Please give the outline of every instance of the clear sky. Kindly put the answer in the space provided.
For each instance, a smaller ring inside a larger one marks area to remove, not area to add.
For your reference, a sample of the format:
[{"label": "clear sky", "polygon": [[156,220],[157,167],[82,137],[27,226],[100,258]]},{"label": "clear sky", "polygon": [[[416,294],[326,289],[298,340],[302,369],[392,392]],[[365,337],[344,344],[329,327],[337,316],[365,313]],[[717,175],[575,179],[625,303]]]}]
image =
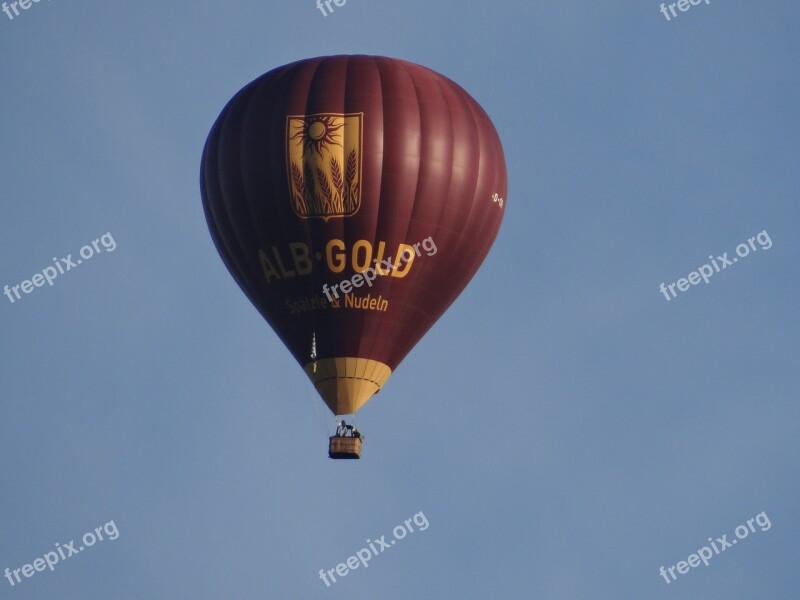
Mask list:
[{"label": "clear sky", "polygon": [[[704,2],[667,20],[655,0],[530,2],[351,0],[324,17],[311,0],[215,2],[192,0],[120,2],[42,0],[11,19],[0,12],[0,285],[16,286],[107,233],[85,261],[13,302],[0,295],[0,570],[0,599],[330,599],[487,598],[606,599],[791,598],[797,595],[800,528],[798,369],[800,86],[797,1]],[[382,54],[424,64],[460,83],[488,111],[503,141],[510,176],[506,219],[488,259],[468,288],[357,417],[366,439],[362,461],[331,462],[326,455],[327,410],[296,363],[231,279],[212,244],[201,208],[198,175],[204,138],[227,99],[256,76],[295,59],[335,53]],[[319,576],[422,511],[427,524],[327,587]],[[761,232],[772,241],[683,292],[677,281]],[[108,539],[17,581],[12,572],[98,528]],[[763,512],[770,522],[682,575],[676,566],[716,538],[736,539],[736,528]]]}]

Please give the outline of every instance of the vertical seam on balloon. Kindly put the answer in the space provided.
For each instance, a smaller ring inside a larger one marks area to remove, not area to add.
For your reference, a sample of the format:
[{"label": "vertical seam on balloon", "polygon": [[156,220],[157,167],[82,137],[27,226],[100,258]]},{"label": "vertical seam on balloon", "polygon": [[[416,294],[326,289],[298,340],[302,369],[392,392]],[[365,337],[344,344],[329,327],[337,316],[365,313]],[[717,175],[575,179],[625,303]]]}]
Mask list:
[{"label": "vertical seam on balloon", "polygon": [[[221,255],[225,265],[232,274],[237,282],[243,279],[238,265],[234,260],[228,244],[221,231],[219,221],[228,217],[227,212],[221,199],[220,163],[219,140],[221,136],[222,125],[228,112],[224,111],[218,119],[209,135],[203,155],[203,173],[205,192],[204,204],[207,222],[212,233],[212,238],[217,246],[222,249]],[[213,160],[216,177],[209,176],[207,165]]]},{"label": "vertical seam on balloon", "polygon": [[[372,61],[377,75],[377,80],[380,88],[381,108],[381,156],[380,175],[381,179],[378,194],[375,213],[375,233],[376,239],[381,223],[381,213],[383,198],[383,193],[385,178],[384,173],[386,165],[386,121],[387,113],[384,98],[384,91],[385,87],[383,79],[382,60],[380,57],[372,57]],[[362,348],[363,339],[359,341],[359,346],[358,350],[359,354],[363,354],[367,357],[374,357],[377,349],[379,353],[383,346],[376,347],[376,342],[381,339],[381,335],[374,335],[367,342],[366,348]],[[384,329],[385,321],[385,316],[381,314],[377,317],[376,332],[380,332]],[[386,296],[390,296],[389,291]]]},{"label": "vertical seam on balloon", "polygon": [[[249,180],[243,164],[246,154],[244,146],[245,142],[245,137],[244,133],[248,120],[257,108],[257,100],[264,87],[274,86],[275,79],[262,76],[255,81],[248,98],[241,109],[241,120],[238,131],[238,168],[243,202],[246,207],[248,219],[247,225],[252,239],[258,243],[260,250],[266,240],[262,239],[257,223],[256,215],[254,211],[254,202],[258,199],[251,197],[248,187]],[[259,264],[254,263],[253,269],[249,271],[253,284],[262,289],[265,282],[260,281]],[[246,233],[243,229],[241,235],[236,235],[240,248],[245,248],[243,241]],[[266,321],[271,324],[270,320],[260,305],[256,303],[257,310],[264,316]],[[278,82],[285,76],[290,69],[286,69],[279,73]],[[250,262],[245,254],[244,261],[249,266]],[[255,184],[259,182],[256,177]]]},{"label": "vertical seam on balloon", "polygon": [[[364,157],[366,154],[363,144],[364,137],[363,130],[367,125],[367,114],[365,114],[361,124],[359,134],[361,138],[360,148],[362,165],[361,172],[363,177],[364,170],[363,165]],[[356,358],[368,358],[363,354],[365,350],[362,347],[363,337],[358,337],[356,347],[354,354]],[[347,111],[347,100],[349,89],[349,81],[346,75],[345,78],[344,99],[343,106],[346,113]],[[365,311],[356,313],[359,324],[363,328],[367,320],[367,313]],[[377,233],[379,209],[380,203],[380,192],[378,195],[378,210],[376,210],[376,215],[372,230]],[[361,190],[362,196],[360,200],[360,211],[363,206],[365,200],[363,196],[364,190],[363,178],[361,181]],[[348,68],[353,57],[348,57],[346,64]],[[349,338],[346,346],[351,347]],[[346,147],[345,141],[343,137],[343,147]],[[348,327],[348,336],[351,328]],[[370,351],[371,347],[365,351]]]},{"label": "vertical seam on balloon", "polygon": [[[420,156],[420,160],[417,165],[417,177],[415,187],[411,204],[411,208],[404,236],[404,240],[409,239],[409,233],[413,219],[419,187],[420,177],[421,147],[421,138],[422,134],[421,119],[421,111],[415,77],[408,68],[404,61],[399,63],[399,66],[402,66],[402,70],[411,82],[417,102],[417,116],[419,123],[420,136],[417,150]],[[405,163],[403,166],[405,172]],[[398,261],[396,257],[395,262]]]},{"label": "vertical seam on balloon", "polygon": [[[230,207],[229,196],[225,193],[224,172],[223,164],[224,160],[223,153],[220,148],[227,124],[231,118],[237,105],[246,101],[246,97],[252,92],[252,88],[246,87],[225,109],[220,124],[216,143],[216,167],[218,175],[218,208],[220,213],[217,217],[224,219],[226,227],[231,234],[233,241],[227,236],[222,237],[228,259],[235,267],[238,275],[236,279],[256,308],[263,315],[257,303],[257,295],[248,276],[249,270],[245,268],[237,258],[236,253],[232,251],[234,241],[241,250],[241,242],[233,226]],[[239,161],[239,156],[234,158]]]},{"label": "vertical seam on balloon", "polygon": [[[449,109],[447,98],[442,86],[442,77],[434,73],[433,81],[440,94],[443,104],[448,108],[447,112],[449,117],[449,126],[450,142],[451,148],[454,148],[455,134],[455,128],[452,113]],[[439,208],[438,217],[436,221],[437,233],[439,233],[438,227],[442,220],[442,216],[445,210],[447,197],[449,199],[453,178],[453,155],[449,163],[449,167],[447,185],[447,192],[444,199],[439,204]],[[453,149],[450,154],[454,154]]]},{"label": "vertical seam on balloon", "polygon": [[[359,358],[371,358],[375,340],[378,336],[374,335],[365,349],[362,345],[364,341],[363,337],[359,338],[356,350],[354,354]],[[379,188],[376,202],[375,219],[373,230],[376,238],[380,219],[381,197],[382,195]],[[377,57],[370,57],[371,63],[378,75],[377,80],[381,88],[381,98],[383,98],[383,83],[381,79],[381,74],[377,64]],[[368,317],[366,311],[358,316],[363,328],[363,326]],[[383,160],[381,160],[381,187],[383,184]],[[362,127],[366,127],[367,116],[365,113]],[[382,317],[378,317],[378,330],[382,322]],[[362,195],[364,190],[363,181],[362,183]],[[360,152],[365,152],[363,147]],[[382,109],[382,115],[386,111]],[[363,196],[360,202],[364,202]]]},{"label": "vertical seam on balloon", "polygon": [[[379,230],[382,198],[383,197],[384,171],[386,163],[385,159],[386,133],[386,109],[383,99],[384,84],[380,64],[380,57],[371,56],[370,60],[374,70],[377,75],[377,82],[380,88],[381,106],[381,150],[380,183],[376,200],[374,231],[376,239]],[[372,358],[375,347],[375,343],[380,337],[379,332],[383,329],[384,323],[384,315],[380,314],[377,319],[376,330],[376,334],[369,339],[366,347],[362,346],[364,339],[360,338],[358,341],[357,356],[365,358]],[[362,326],[366,318],[362,316],[361,319]],[[366,122],[362,125],[366,128]],[[365,153],[363,147],[361,153]],[[362,183],[362,194],[364,187]],[[365,113],[365,122],[367,116]]]},{"label": "vertical seam on balloon", "polygon": [[[313,72],[309,78],[305,96],[305,103],[303,114],[308,115],[312,92],[315,87],[320,68],[327,59],[335,62],[338,57],[334,56],[320,59],[315,63]],[[335,348],[336,344],[330,341],[334,334],[340,333],[342,316],[338,316],[332,324],[330,321],[324,337],[318,338],[318,355],[324,347]],[[320,228],[327,233],[335,228],[335,223],[341,223],[341,237],[346,240],[346,216],[340,219],[332,220],[323,220],[323,224]],[[313,218],[307,218],[303,228],[309,239],[312,239],[312,227]],[[321,292],[321,281],[327,277],[327,272],[325,276],[320,276],[316,283],[314,294]],[[328,358],[336,358],[336,352],[331,349]],[[316,315],[312,315],[312,322],[315,329],[317,324]],[[325,253],[325,247],[321,250]],[[350,330],[346,326],[345,331]],[[328,240],[333,238],[328,236]],[[330,308],[331,311],[336,309]]]},{"label": "vertical seam on balloon", "polygon": [[[449,143],[454,149],[455,135],[455,124],[452,111],[441,83],[446,79],[425,67],[425,71],[430,77],[439,92],[444,104],[447,108],[448,122]],[[434,227],[435,231],[430,233],[433,238],[438,237],[441,239],[440,233],[441,231],[440,227],[445,208],[452,193],[453,171],[453,158],[455,153],[451,152],[452,156],[449,165],[445,197],[438,202],[439,208]],[[410,352],[422,339],[425,333],[432,327],[437,318],[429,319],[425,319],[431,321],[415,342],[411,346],[406,349],[406,353]],[[409,309],[403,312],[407,314],[421,309],[410,305]],[[428,317],[427,312],[424,316]],[[448,254],[452,254],[445,251]]]},{"label": "vertical seam on balloon", "polygon": [[409,226],[406,231],[406,239],[409,239],[409,232],[417,212],[417,200],[419,197],[420,183],[423,179],[422,175],[424,170],[423,152],[425,147],[423,141],[423,106],[420,100],[419,89],[417,83],[417,74],[410,71],[405,63],[402,63],[412,81],[416,98],[417,112],[419,123],[418,152],[419,159],[417,169],[417,177],[411,213],[409,220]]},{"label": "vertical seam on balloon", "polygon": [[[322,278],[316,275],[311,250],[313,238],[311,228],[312,218],[303,219],[301,229],[307,242],[309,249],[309,258],[312,262],[311,281],[311,287],[312,293],[316,296],[319,290],[317,286]],[[307,115],[310,98],[310,93],[314,86],[315,79],[323,59],[316,61],[313,66],[313,71],[308,79],[308,85],[304,95],[306,99],[303,111],[303,115]],[[316,314],[316,311],[310,311],[311,315],[311,324],[312,336],[316,337],[316,331],[318,323]],[[283,127],[285,132],[286,123],[284,119]],[[284,163],[284,170],[288,167]],[[326,345],[328,340],[323,340]],[[284,146],[288,141],[284,140]],[[284,136],[288,134],[284,132]],[[322,343],[321,339],[318,343]]]},{"label": "vertical seam on balloon", "polygon": [[[474,117],[471,106],[474,101],[465,91],[466,97],[461,98],[457,93],[453,95],[458,103],[457,107],[462,117],[470,123],[473,136],[478,142],[478,147],[476,153],[479,161],[481,160],[480,129]],[[473,189],[473,196],[466,217],[463,222],[463,226],[459,228],[456,242],[456,246],[460,247],[462,240],[466,239],[464,235],[468,225],[471,221],[477,205],[476,199],[478,194],[477,187],[480,180],[477,171],[473,181],[474,185],[467,186],[467,189]],[[454,298],[457,297],[466,285],[467,280],[463,274],[459,281],[463,282]],[[462,89],[458,84],[454,84],[458,89]]]},{"label": "vertical seam on balloon", "polygon": [[[452,112],[447,101],[447,95],[443,88],[443,81],[451,82],[440,75],[426,68],[426,72],[430,75],[431,80],[439,93],[439,97],[445,107],[448,116],[447,129],[449,138],[447,143],[450,147],[450,158],[444,197],[437,202],[437,212],[434,224],[434,231],[428,234],[435,240],[435,236],[442,240],[440,227],[450,197],[453,179],[453,159],[455,154],[454,150],[455,146],[455,125]],[[451,254],[445,248],[445,254]],[[432,322],[428,329],[434,324]]]},{"label": "vertical seam on balloon", "polygon": [[[363,327],[365,318],[361,313],[357,313],[354,319],[352,311],[345,317],[346,326],[345,341],[344,348],[350,348],[356,345],[350,341],[356,337],[353,333],[354,327],[350,326],[351,321],[357,321],[359,329]],[[348,86],[347,71],[352,57],[347,57],[345,61],[345,73],[342,106],[343,113],[346,112],[346,101],[348,94]],[[342,238],[345,243],[349,240],[348,231],[348,217],[342,217]],[[357,219],[357,214],[361,211],[364,202],[363,193],[364,189],[363,182],[361,182],[361,190],[362,196],[360,199],[359,210],[353,217]],[[358,357],[361,350],[361,337],[357,341],[358,348],[354,354]],[[360,148],[362,165],[361,172],[363,178],[363,165],[364,149],[362,145]],[[343,291],[342,306],[341,310],[345,310],[344,293]],[[342,141],[344,149],[345,138],[343,134]],[[352,244],[350,250],[352,256]],[[361,127],[365,126],[362,121]]]},{"label": "vertical seam on balloon", "polygon": [[[492,143],[483,136],[482,128],[479,125],[479,116],[481,121],[487,120],[490,124],[491,121],[480,106],[475,102],[469,102],[469,110],[478,132],[480,153],[478,154],[480,162],[485,162],[485,154],[484,150],[488,150]],[[499,231],[499,223],[494,235],[491,240],[486,240],[484,243],[485,252],[481,252],[476,255],[482,257],[470,264],[471,270],[476,272],[487,256],[490,249]],[[477,182],[475,193],[472,204],[473,208],[478,207],[481,200],[478,194],[480,189],[486,181],[484,178],[480,178]],[[469,279],[463,283],[465,288]],[[500,216],[500,221],[502,221],[502,212]],[[470,216],[473,213],[471,209]]]},{"label": "vertical seam on balloon", "polygon": [[[386,61],[386,66],[392,70],[392,75],[395,75],[395,70],[403,73],[414,89],[416,97],[416,86],[414,78],[405,61]],[[414,197],[412,199],[411,209],[408,214],[408,221],[403,240],[398,240],[398,244],[402,243],[407,237],[414,209],[414,204],[416,200],[416,189],[418,189],[419,179],[419,165],[417,171],[417,181],[415,187]],[[394,340],[390,345],[383,341],[381,346],[377,346],[377,352],[386,357],[396,354],[395,350],[396,346]],[[387,112],[385,102],[382,107],[383,117],[384,148],[385,146],[386,122]],[[383,329],[386,323],[386,315],[382,314],[378,318],[378,330]],[[369,345],[370,354],[376,351],[375,343],[381,336],[374,336]],[[391,291],[397,282],[389,276],[387,296],[391,296]],[[383,70],[379,67],[378,71],[382,89],[384,75]],[[417,101],[418,106],[417,115],[418,120],[422,118],[419,109],[418,96]],[[399,260],[399,255],[393,257],[393,264],[397,264]],[[382,164],[382,173],[386,164],[385,159]],[[380,210],[376,214],[378,219],[380,214]],[[394,313],[395,321],[398,313]],[[385,151],[382,156],[385,158]],[[388,357],[383,359],[388,361]],[[380,197],[384,196],[381,192]]]},{"label": "vertical seam on balloon", "polygon": [[[399,65],[413,87],[417,109],[416,113],[419,126],[418,125],[419,134],[417,144],[417,152],[419,159],[417,163],[416,182],[404,236],[404,239],[398,243],[401,243],[409,239],[409,235],[414,219],[414,215],[416,211],[422,171],[422,151],[424,146],[422,142],[422,137],[424,133],[422,129],[422,110],[417,83],[417,73],[413,72],[406,61],[399,61]],[[399,322],[404,321],[400,317],[409,313],[415,308],[407,301],[396,310],[398,311],[395,315],[395,320]],[[397,354],[397,346],[395,342],[391,347],[388,353],[392,355]],[[395,259],[395,264],[399,259],[399,254]],[[381,316],[381,324],[383,324],[383,316]],[[388,289],[391,290],[393,286],[391,284]],[[420,342],[419,338],[415,343]],[[390,280],[390,284],[395,283]],[[386,352],[386,346],[383,351]]]},{"label": "vertical seam on balloon", "polygon": [[[258,233],[247,187],[246,175],[243,163],[245,153],[244,150],[244,137],[243,132],[251,110],[254,98],[257,94],[259,85],[255,85],[241,109],[241,121],[239,124],[237,135],[237,163],[242,195],[242,199],[247,209],[248,225],[254,240],[256,240],[260,247],[262,241]],[[249,272],[253,279],[253,284],[260,288],[264,284],[258,285],[258,269]],[[242,250],[246,247],[243,242],[244,230],[241,235],[236,234],[236,240]],[[248,258],[243,251],[244,260],[244,264],[248,265]],[[261,307],[257,305],[257,309],[261,312]]]}]

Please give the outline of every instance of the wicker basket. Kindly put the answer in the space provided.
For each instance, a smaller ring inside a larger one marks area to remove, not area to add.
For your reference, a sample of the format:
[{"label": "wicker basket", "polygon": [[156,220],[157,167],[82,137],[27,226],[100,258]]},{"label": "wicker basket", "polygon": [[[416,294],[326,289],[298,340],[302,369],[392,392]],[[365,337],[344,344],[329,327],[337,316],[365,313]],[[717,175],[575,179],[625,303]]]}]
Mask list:
[{"label": "wicker basket", "polygon": [[360,437],[350,437],[334,436],[329,438],[329,457],[333,459],[359,459],[361,456],[361,447],[362,441]]}]

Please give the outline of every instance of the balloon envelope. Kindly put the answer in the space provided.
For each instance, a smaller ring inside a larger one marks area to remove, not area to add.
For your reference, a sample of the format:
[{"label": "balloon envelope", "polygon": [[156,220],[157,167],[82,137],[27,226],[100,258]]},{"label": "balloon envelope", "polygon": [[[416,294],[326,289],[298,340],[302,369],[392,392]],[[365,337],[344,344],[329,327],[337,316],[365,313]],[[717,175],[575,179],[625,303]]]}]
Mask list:
[{"label": "balloon envelope", "polygon": [[334,414],[353,413],[380,389],[404,357],[461,292],[480,266],[497,234],[505,210],[506,172],[501,144],[492,123],[480,106],[459,85],[427,68],[401,60],[367,56],[334,56],[301,60],[266,73],[240,90],[221,112],[208,137],[202,157],[201,184],[204,209],[213,240],[230,273],[310,377]]}]

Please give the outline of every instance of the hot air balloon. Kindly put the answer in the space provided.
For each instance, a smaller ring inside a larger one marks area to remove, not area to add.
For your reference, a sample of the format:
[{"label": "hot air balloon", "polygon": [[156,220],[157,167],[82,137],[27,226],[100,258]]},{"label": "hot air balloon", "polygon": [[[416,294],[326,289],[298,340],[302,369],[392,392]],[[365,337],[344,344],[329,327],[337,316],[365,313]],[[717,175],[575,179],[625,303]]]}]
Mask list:
[{"label": "hot air balloon", "polygon": [[[338,55],[301,60],[272,70],[246,85],[227,103],[211,129],[202,155],[201,188],[204,210],[213,241],[231,275],[293,355],[334,415],[353,414],[381,389],[406,355],[459,295],[482,263],[499,230],[505,208],[507,178],[502,146],[488,115],[468,93],[449,79],[423,66],[387,57]],[[360,437],[345,434],[330,437],[329,456],[360,458]]]}]

